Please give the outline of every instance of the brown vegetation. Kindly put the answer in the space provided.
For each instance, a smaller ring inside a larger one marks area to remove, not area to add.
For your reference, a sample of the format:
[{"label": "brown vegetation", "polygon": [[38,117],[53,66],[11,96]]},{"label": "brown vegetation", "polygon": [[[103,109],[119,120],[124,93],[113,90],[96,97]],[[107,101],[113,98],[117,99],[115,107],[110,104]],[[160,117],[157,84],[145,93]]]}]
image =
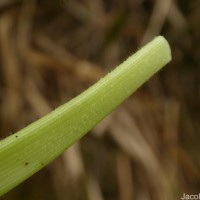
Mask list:
[{"label": "brown vegetation", "polygon": [[190,1],[182,0],[140,0],[62,0],[40,1],[0,0],[0,135],[2,139],[49,112],[53,109],[77,95],[103,76],[138,48],[157,35],[162,34],[168,39],[172,49],[173,60],[165,69],[155,76],[85,137],[67,151],[54,162],[9,193],[2,197],[3,200],[33,200],[134,200],[167,200],[180,199],[183,193],[200,193],[200,162],[199,158],[200,136],[200,24],[200,2],[196,0]]}]

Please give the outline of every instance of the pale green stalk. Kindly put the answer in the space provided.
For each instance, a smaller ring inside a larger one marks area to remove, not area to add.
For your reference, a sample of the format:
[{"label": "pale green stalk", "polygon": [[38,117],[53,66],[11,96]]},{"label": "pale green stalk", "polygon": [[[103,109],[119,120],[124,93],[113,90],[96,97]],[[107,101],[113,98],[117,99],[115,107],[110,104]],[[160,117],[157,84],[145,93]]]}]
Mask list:
[{"label": "pale green stalk", "polygon": [[167,63],[171,60],[171,55],[169,46],[166,40],[161,36],[159,36],[136,53],[129,58],[109,74],[87,90],[72,100],[27,127],[3,140],[0,143],[0,196],[7,192],[45,166],[78,140],[120,104],[147,80]]}]

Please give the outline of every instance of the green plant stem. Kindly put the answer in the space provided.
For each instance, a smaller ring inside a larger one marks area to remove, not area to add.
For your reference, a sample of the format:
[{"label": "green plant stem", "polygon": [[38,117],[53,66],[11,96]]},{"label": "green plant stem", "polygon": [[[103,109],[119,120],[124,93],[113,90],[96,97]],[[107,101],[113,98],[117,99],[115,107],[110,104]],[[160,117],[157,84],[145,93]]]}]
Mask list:
[{"label": "green plant stem", "polygon": [[90,88],[78,96],[27,127],[5,139],[0,142],[0,195],[4,194],[45,166],[78,140],[120,104],[156,72],[172,59],[168,42],[161,36],[159,36],[125,61],[114,70]]}]

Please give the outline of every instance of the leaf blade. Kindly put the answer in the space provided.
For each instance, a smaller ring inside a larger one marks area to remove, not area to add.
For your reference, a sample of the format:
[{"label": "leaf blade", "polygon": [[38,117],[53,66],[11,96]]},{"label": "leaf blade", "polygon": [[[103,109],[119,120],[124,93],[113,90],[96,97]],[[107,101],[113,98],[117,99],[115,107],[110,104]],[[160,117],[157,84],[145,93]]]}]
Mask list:
[{"label": "leaf blade", "polygon": [[42,168],[54,159],[79,139],[120,104],[147,80],[155,73],[171,60],[171,55],[170,48],[167,41],[161,36],[159,36],[132,56],[101,80],[77,97],[52,112],[46,116],[0,142],[0,196],[4,194]]}]

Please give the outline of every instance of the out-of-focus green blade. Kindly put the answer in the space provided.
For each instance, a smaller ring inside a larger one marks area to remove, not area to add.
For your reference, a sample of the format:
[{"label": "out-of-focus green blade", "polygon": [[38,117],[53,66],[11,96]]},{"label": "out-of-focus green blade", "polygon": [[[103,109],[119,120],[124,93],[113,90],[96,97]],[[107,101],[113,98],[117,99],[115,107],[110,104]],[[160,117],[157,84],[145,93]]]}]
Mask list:
[{"label": "out-of-focus green blade", "polygon": [[156,72],[172,59],[168,42],[161,36],[159,36],[140,50],[135,54],[131,56],[114,70],[90,88],[69,102],[63,105],[46,116],[35,122],[18,132],[1,141],[0,142],[0,195],[2,195],[10,190],[42,168],[58,156],[91,129],[129,96]]}]

